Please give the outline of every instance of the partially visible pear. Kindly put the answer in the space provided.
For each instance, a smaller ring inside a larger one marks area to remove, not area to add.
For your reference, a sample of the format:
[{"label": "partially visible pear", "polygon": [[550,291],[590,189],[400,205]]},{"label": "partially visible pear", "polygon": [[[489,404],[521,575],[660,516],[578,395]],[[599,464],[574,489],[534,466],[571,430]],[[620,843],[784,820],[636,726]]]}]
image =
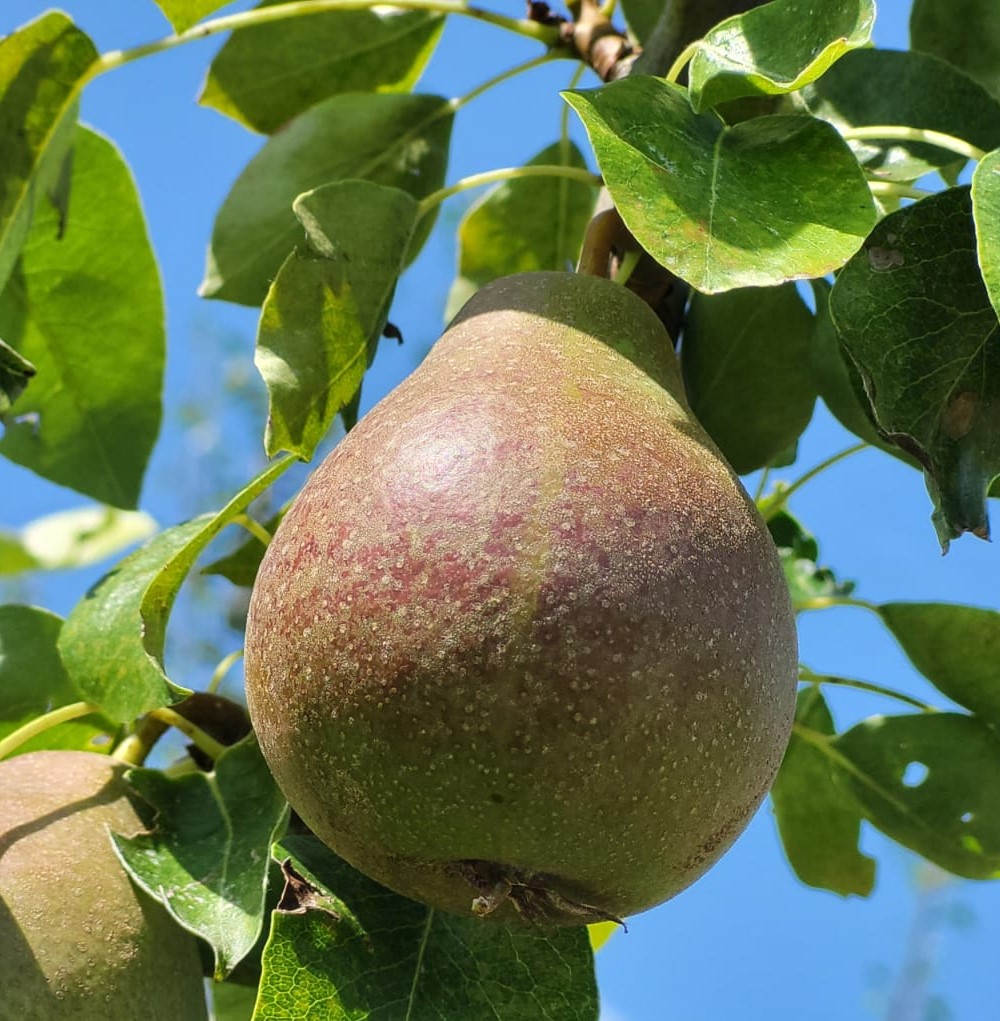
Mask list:
[{"label": "partially visible pear", "polygon": [[560,273],[530,273],[495,281],[472,297],[417,371],[363,419],[315,472],[284,519],[264,558],[252,596],[245,641],[249,709],[266,758],[292,806],[318,835],[359,870],[401,893],[452,912],[575,925],[640,912],[676,894],[710,867],[743,829],[773,781],[790,732],[797,677],[796,634],[786,586],[772,542],[752,503],[686,404],[670,339],[647,304],[607,279]]},{"label": "partially visible pear", "polygon": [[198,1021],[208,1016],[196,940],[173,921],[163,907],[133,886],[113,851],[109,830],[132,835],[147,827],[122,777],[125,768],[106,757],[89,752],[39,751],[0,762],[0,1021]]}]

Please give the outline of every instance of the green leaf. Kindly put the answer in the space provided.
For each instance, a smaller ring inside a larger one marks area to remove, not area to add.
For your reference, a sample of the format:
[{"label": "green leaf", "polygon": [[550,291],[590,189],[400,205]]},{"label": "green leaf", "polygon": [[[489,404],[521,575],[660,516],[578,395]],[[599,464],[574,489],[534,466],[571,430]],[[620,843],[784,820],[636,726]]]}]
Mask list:
[{"label": "green leaf", "polygon": [[950,872],[967,878],[984,879],[1000,876],[1000,742],[994,732],[974,717],[947,713],[932,713],[907,716],[871,717],[831,741],[832,749],[842,764],[851,789],[870,821],[888,836]]},{"label": "green leaf", "polygon": [[996,95],[1000,97],[1000,21],[994,0],[914,0],[910,17],[910,36],[912,48],[938,56],[964,71]]},{"label": "green leaf", "polygon": [[[408,92],[413,88],[436,46],[444,24],[444,15],[426,11],[409,11],[386,7],[375,10],[337,11],[290,19],[234,32],[212,62],[199,101],[257,131],[270,134],[314,104],[336,94],[351,92]],[[259,8],[273,6],[286,0],[265,0]]]},{"label": "green leaf", "polygon": [[79,83],[98,55],[92,41],[61,12],[50,11],[0,40],[0,151],[4,152],[0,165],[0,291],[5,286],[29,231],[35,209],[43,204],[44,197],[58,201],[66,197],[59,194],[60,176],[72,142]]},{"label": "green leaf", "polygon": [[0,423],[4,415],[25,390],[31,378],[36,376],[37,368],[0,339]]},{"label": "green leaf", "polygon": [[[458,229],[459,269],[449,296],[445,318],[449,321],[479,287],[502,276],[533,270],[565,270],[575,265],[586,228],[593,214],[598,194],[598,187],[560,177],[535,177],[509,180],[490,190],[466,212]],[[554,165],[586,169],[586,161],[577,146],[568,139],[548,146],[531,159],[528,165]]]},{"label": "green leaf", "polygon": [[[235,585],[249,588],[253,585],[266,548],[262,542],[254,536],[249,536],[246,540],[230,553],[208,564],[201,570],[201,574],[222,576]],[[263,525],[264,529],[273,536],[282,519],[290,506],[290,502],[284,506]]]},{"label": "green leaf", "polygon": [[154,520],[144,512],[121,511],[110,507],[86,507],[52,514],[35,520],[22,528],[18,535],[0,535],[0,575],[35,569],[53,570],[72,569],[99,562],[124,548],[151,535],[157,529]]},{"label": "green leaf", "polygon": [[[302,237],[302,228],[291,207],[296,196],[332,182],[361,178],[405,191],[419,199],[443,186],[454,107],[448,100],[436,96],[405,94],[347,94],[332,97],[309,109],[267,142],[242,173],[220,209],[213,231],[202,295],[252,305],[260,305],[283,262]],[[431,225],[429,216],[422,223],[417,242],[422,243]],[[409,254],[415,256],[416,242]]]},{"label": "green leaf", "polygon": [[155,257],[151,248],[133,179],[119,152],[109,141],[83,127],[76,128],[72,170],[73,205],[64,228],[54,207],[39,206],[18,267],[0,297],[0,335],[37,367],[37,375],[6,416],[0,453],[49,479],[116,507],[133,508],[138,502],[144,471],[160,426],[165,340],[163,300]]},{"label": "green leaf", "polygon": [[274,847],[274,858],[285,861],[286,887],[280,907],[272,916],[271,935],[263,956],[263,973],[254,1021],[307,1016],[314,1004],[322,1003],[328,1019],[377,1017],[383,1021],[440,1021],[444,1018],[466,1021],[523,1021],[542,1017],[549,1021],[596,1021],[599,1006],[586,927],[546,930],[531,928],[511,929],[438,912],[393,894],[350,868],[313,837],[288,837]]},{"label": "green leaf", "polygon": [[[858,844],[862,814],[857,802],[842,784],[840,774],[828,755],[793,732],[771,793],[772,804],[785,853],[797,876],[806,884],[847,896],[852,894],[867,897],[874,887],[876,865],[874,860],[859,851]],[[835,731],[832,716],[818,686],[812,685],[799,691],[797,702],[795,723],[824,735],[833,735]]]},{"label": "green leaf", "polygon": [[854,591],[855,585],[854,581],[839,581],[831,569],[819,566],[819,548],[815,537],[802,526],[800,522],[785,509],[771,510],[768,504],[781,497],[782,491],[780,487],[770,496],[761,501],[758,506],[765,520],[779,555],[794,608],[798,610],[818,599],[848,596]]},{"label": "green leaf", "polygon": [[995,727],[1000,727],[1000,614],[992,610],[954,604],[893,602],[880,605],[878,612],[915,667],[944,694]]},{"label": "green leaf", "polygon": [[338,415],[357,392],[387,320],[389,307],[418,218],[418,203],[404,191],[356,179],[330,184],[296,198],[293,210],[306,231],[307,245],[294,250],[284,262],[264,301],[258,330],[255,362],[268,390],[269,406],[265,443],[269,457],[284,449],[308,461]]},{"label": "green leaf", "polygon": [[744,286],[768,286],[789,280],[822,276],[843,264],[859,247],[875,221],[875,210],[867,183],[850,149],[832,126],[810,117],[777,115],[755,118],[728,128],[715,114],[694,114],[683,90],[652,77],[632,76],[594,90],[563,93],[585,124],[606,184],[626,225],[646,250],[662,264],[700,290],[712,293]]},{"label": "green leaf", "polygon": [[788,94],[817,79],[848,51],[869,43],[875,18],[874,0],[826,0],[818,5],[812,0],[774,0],[730,18],[713,28],[702,41],[688,69],[691,103],[696,111],[703,111],[726,101],[747,96]]},{"label": "green leaf", "polygon": [[231,519],[240,513],[292,463],[289,458],[273,463],[234,497],[219,513],[204,515],[161,532],[106,575],[70,613],[58,645],[72,680],[87,699],[101,706],[112,718],[126,723],[145,712],[177,701],[191,692],[170,682],[163,669],[166,624],[177,592],[200,553]]},{"label": "green leaf", "polygon": [[253,947],[262,929],[270,846],[287,821],[287,806],[271,776],[253,735],[223,751],[211,773],[193,772],[172,779],[154,769],[135,769],[126,774],[129,785],[156,810],[155,830],[132,837],[113,835],[118,854],[130,875],[149,895],[161,901],[180,924],[207,942],[215,953],[215,978],[220,982]]},{"label": "green leaf", "polygon": [[972,179],[971,193],[976,232],[977,255],[982,275],[990,301],[996,313],[1000,317],[1000,148],[985,155],[975,168]]},{"label": "green leaf", "polygon": [[212,1001],[213,1011],[212,1016],[215,1021],[251,1021],[257,996],[257,988],[243,986],[229,982],[212,984]]},{"label": "green leaf", "polygon": [[[834,124],[842,132],[873,125],[900,125],[952,135],[987,151],[1000,145],[1000,103],[976,82],[938,58],[923,53],[865,49],[847,54],[818,81],[805,88],[798,99],[809,112]],[[917,141],[864,139],[849,142],[856,156],[869,173],[880,179],[912,181],[934,170],[946,170],[964,159],[953,151]]]},{"label": "green leaf", "polygon": [[[0,606],[0,739],[4,738],[32,720],[52,710],[83,700],[66,673],[57,648],[57,641],[62,624],[61,618],[45,610],[30,606],[10,604]],[[98,752],[110,750],[114,725],[96,713],[57,725],[29,740],[18,748],[16,754],[43,749],[68,749]]]},{"label": "green leaf", "polygon": [[157,5],[168,19],[175,31],[179,33],[189,28],[208,15],[227,5],[232,0],[156,0]]},{"label": "green leaf", "polygon": [[811,418],[816,392],[809,352],[814,319],[792,283],[776,287],[738,289],[719,295],[693,295],[685,323],[680,364],[691,409],[735,470],[741,475],[772,463],[787,447],[794,445]]},{"label": "green leaf", "polygon": [[986,490],[1000,468],[1000,352],[998,322],[979,272],[968,188],[947,190],[883,218],[860,251],[842,270],[830,296],[830,310],[841,338],[864,383],[880,435],[921,461],[935,506],[934,523],[943,547],[965,531],[987,536]]}]

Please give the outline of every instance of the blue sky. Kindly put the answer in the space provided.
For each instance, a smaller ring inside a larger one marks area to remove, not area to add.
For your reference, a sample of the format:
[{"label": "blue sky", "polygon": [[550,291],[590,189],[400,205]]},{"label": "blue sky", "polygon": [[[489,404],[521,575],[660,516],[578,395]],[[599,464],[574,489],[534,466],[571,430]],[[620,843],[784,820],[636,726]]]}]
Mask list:
[{"label": "blue sky", "polygon": [[[917,902],[916,860],[868,829],[863,847],[880,859],[878,885],[873,898],[845,900],[800,885],[783,859],[766,805],[736,847],[699,883],[667,905],[631,921],[628,934],[616,935],[597,958],[606,1021],[714,1021],[736,1015],[745,1021],[840,1021],[851,1018],[887,1018],[885,1002],[903,964],[918,909],[936,919],[928,935],[933,959],[927,994],[941,997],[951,1014],[895,1013],[891,1021],[949,1017],[969,1021],[995,1020],[1000,987],[995,958],[1000,939],[1000,886],[946,881]],[[229,372],[250,366],[255,325],[253,311],[200,301],[195,295],[214,214],[239,170],[259,147],[261,139],[193,101],[217,39],[138,62],[94,82],[83,100],[83,119],[116,140],[132,166],[143,197],[166,288],[170,342],[166,435],[150,469],[143,506],[165,525],[200,511],[214,481],[201,475],[221,464],[234,482],[250,477],[262,458],[258,435],[226,437],[204,423],[193,426],[177,411],[177,402],[212,389],[224,359]],[[920,475],[877,452],[865,452],[841,464],[796,495],[791,507],[820,539],[823,557],[842,577],[858,579],[862,598],[946,600],[1000,608],[1000,550],[965,537],[942,559],[929,519],[930,505]],[[491,92],[459,112],[448,179],[524,161],[557,137],[560,88],[565,87],[573,67],[562,61]],[[440,331],[444,303],[455,267],[454,226],[470,195],[449,203],[426,250],[400,283],[391,318],[403,328],[406,345],[384,344],[364,389],[366,408],[408,373]],[[884,632],[861,610],[833,610],[806,616],[801,625],[802,657],[813,669],[880,682],[935,699]],[[460,95],[499,69],[537,54],[536,46],[471,22],[450,24],[421,89]],[[128,46],[165,35],[168,27],[151,0],[78,1],[63,4],[104,50]],[[82,499],[0,461],[0,493],[5,494],[2,527],[16,527],[45,512],[81,505]],[[853,442],[820,407],[800,447],[800,468],[780,473],[788,478]],[[93,572],[78,572],[31,584],[30,596],[66,613],[93,578]],[[907,4],[884,0],[875,37],[882,46],[905,47]],[[837,692],[832,700],[840,724],[893,708],[888,703]],[[43,11],[43,3],[9,0],[0,9],[0,34]],[[226,421],[246,421],[229,410]]]}]

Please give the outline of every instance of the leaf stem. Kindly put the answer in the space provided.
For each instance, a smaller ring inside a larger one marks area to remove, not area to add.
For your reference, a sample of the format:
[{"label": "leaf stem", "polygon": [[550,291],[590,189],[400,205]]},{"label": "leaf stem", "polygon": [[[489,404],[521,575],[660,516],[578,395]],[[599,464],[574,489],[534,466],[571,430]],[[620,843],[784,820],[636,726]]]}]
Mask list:
[{"label": "leaf stem", "polygon": [[96,705],[85,701],[79,701],[53,710],[28,722],[0,741],[0,759],[7,757],[19,747],[35,737],[56,726],[80,717],[100,712],[100,708]]},{"label": "leaf stem", "polygon": [[680,75],[689,62],[691,61],[701,46],[702,40],[699,39],[687,45],[676,58],[665,76],[665,80],[670,83],[676,83]]},{"label": "leaf stem", "polygon": [[920,142],[946,149],[971,160],[979,161],[986,155],[985,151],[960,138],[938,131],[901,125],[874,125],[849,128],[841,133],[846,140],[858,140],[909,141]]},{"label": "leaf stem", "polygon": [[937,707],[893,689],[874,683],[861,680],[835,676],[817,674],[803,664],[800,664],[800,680],[804,682],[821,685],[825,684],[852,688],[884,696],[908,705],[927,713],[939,712]]},{"label": "leaf stem", "polygon": [[272,535],[258,522],[245,513],[241,513],[233,517],[229,523],[240,526],[261,542],[266,548],[270,543],[272,539]]},{"label": "leaf stem", "polygon": [[868,601],[846,596],[820,596],[796,604],[796,610],[818,610],[837,607],[852,607],[867,610],[876,614],[880,612],[878,605]]},{"label": "leaf stem", "polygon": [[[290,2],[219,17],[194,26],[182,32],[126,50],[108,51],[97,60],[86,77],[90,80],[100,74],[147,56],[162,52],[224,32],[256,27],[288,19],[338,11],[367,10],[381,5],[380,0],[296,0]],[[550,47],[559,42],[559,27],[527,19],[518,19],[470,5],[462,0],[393,0],[392,6],[399,9],[458,15],[485,22],[537,41]]]},{"label": "leaf stem", "polygon": [[624,253],[620,264],[613,277],[614,282],[623,286],[626,285],[632,273],[640,261],[641,253],[635,249],[630,249]]},{"label": "leaf stem", "polygon": [[790,497],[810,481],[838,462],[866,448],[868,444],[864,442],[860,442],[831,456],[805,473],[798,479],[761,502],[759,509],[761,514],[765,520],[769,520],[780,509],[785,505]]},{"label": "leaf stem", "polygon": [[218,663],[213,673],[206,690],[211,694],[215,694],[220,686],[226,675],[231,668],[245,654],[242,648],[236,650],[225,657]]},{"label": "leaf stem", "polygon": [[170,708],[162,707],[151,711],[148,716],[177,729],[190,739],[198,748],[215,761],[225,751],[226,746],[216,740],[183,716]]},{"label": "leaf stem", "polygon": [[551,51],[547,51],[541,55],[522,62],[499,73],[476,86],[464,95],[451,100],[451,111],[457,111],[473,100],[495,87],[515,77],[520,74],[552,61],[557,56]]},{"label": "leaf stem", "polygon": [[868,186],[873,195],[895,198],[908,198],[919,200],[934,194],[934,192],[896,182],[878,181],[869,181]]},{"label": "leaf stem", "polygon": [[468,176],[451,185],[434,192],[420,201],[418,208],[418,217],[424,216],[448,198],[462,191],[488,184],[509,180],[540,176],[562,177],[598,187],[603,183],[600,177],[585,169],[569,166],[544,164],[502,168]]}]

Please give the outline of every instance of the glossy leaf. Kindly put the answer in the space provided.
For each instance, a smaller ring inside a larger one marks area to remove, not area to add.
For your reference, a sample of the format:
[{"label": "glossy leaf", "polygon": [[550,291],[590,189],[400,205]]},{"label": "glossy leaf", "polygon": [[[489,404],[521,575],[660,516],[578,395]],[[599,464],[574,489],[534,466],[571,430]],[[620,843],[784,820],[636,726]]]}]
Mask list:
[{"label": "glossy leaf", "polygon": [[62,207],[65,196],[59,196],[60,178],[72,141],[79,82],[98,55],[92,41],[63,13],[51,10],[0,40],[0,164],[0,291],[6,283],[29,232],[35,208],[41,205],[50,205],[54,197]]},{"label": "glossy leaf", "polygon": [[232,0],[156,0],[157,5],[168,19],[176,32],[183,32],[210,14],[227,5]]},{"label": "glossy leaf", "polygon": [[[270,134],[314,104],[333,95],[348,92],[411,91],[433,52],[444,24],[444,16],[432,12],[400,10],[389,6],[372,10],[331,11],[306,17],[296,17],[234,32],[212,62],[199,101],[257,131]],[[286,0],[268,0],[259,7],[273,6]]]},{"label": "glossy leaf", "polygon": [[769,505],[782,494],[780,487],[774,494],[758,503],[778,552],[794,608],[798,610],[818,599],[849,595],[854,589],[854,581],[839,581],[831,569],[819,566],[819,548],[815,537],[805,529],[797,519],[784,509],[773,510]]},{"label": "glossy leaf", "polygon": [[216,514],[206,514],[160,533],[106,575],[69,614],[58,645],[72,680],[87,699],[101,706],[111,717],[125,723],[150,710],[176,702],[191,692],[172,683],[162,669],[166,624],[178,590],[201,552],[232,518],[241,513],[292,463],[288,459],[273,463]]},{"label": "glossy leaf", "polygon": [[[202,295],[252,305],[260,305],[283,262],[302,237],[302,227],[291,208],[297,195],[337,181],[363,179],[402,190],[420,199],[443,185],[454,108],[448,100],[429,95],[349,94],[329,98],[303,113],[268,141],[239,177],[219,211],[213,231]],[[421,244],[430,226],[429,217],[423,220],[418,240]]]},{"label": "glossy leaf", "polygon": [[[873,891],[876,866],[874,860],[859,851],[858,845],[862,815],[859,805],[843,784],[843,780],[829,756],[794,732],[771,791],[771,799],[784,850],[795,873],[804,883],[846,896],[853,894],[866,897]],[[795,724],[824,735],[833,735],[835,731],[832,716],[818,686],[812,685],[799,691],[796,709]]]},{"label": "glossy leaf", "polygon": [[945,603],[893,602],[879,606],[880,615],[915,667],[944,694],[995,727],[1000,728],[1000,613],[993,610]]},{"label": "glossy leaf", "polygon": [[943,547],[965,531],[987,536],[986,490],[1000,468],[1000,327],[979,272],[969,194],[965,187],[940,193],[886,217],[878,224],[862,249],[840,273],[831,295],[830,308],[842,342],[862,377],[880,435],[919,459],[935,504],[934,523]]},{"label": "glossy leaf", "polygon": [[98,562],[151,535],[157,528],[152,518],[143,512],[120,511],[109,507],[86,507],[47,515],[25,525],[17,535],[0,534],[0,575],[18,573],[25,570],[57,570],[78,568]]},{"label": "glossy leaf", "polygon": [[739,289],[718,295],[693,295],[686,320],[681,351],[681,365],[687,397],[697,418],[738,473],[745,474],[773,462],[786,448],[795,444],[811,418],[816,392],[809,351],[814,320],[792,283],[776,287]]},{"label": "glossy leaf", "polygon": [[875,17],[874,0],[826,0],[819,4],[812,0],[773,0],[742,14],[728,19],[711,30],[702,41],[688,69],[692,107],[700,112],[723,102],[747,96],[788,94],[817,79],[849,50],[868,44]]},{"label": "glossy leaf", "polygon": [[[32,606],[9,604],[0,606],[0,740],[32,720],[50,711],[83,700],[64,669],[57,647],[62,619],[48,611]],[[71,749],[97,752],[110,751],[113,724],[96,713],[52,727],[18,747],[16,754],[45,749]]]},{"label": "glossy leaf", "polygon": [[337,182],[298,197],[293,207],[305,230],[307,241],[286,259],[264,302],[258,329],[255,362],[268,390],[269,405],[265,444],[269,457],[284,449],[308,461],[337,416],[357,392],[386,323],[390,304],[418,218],[418,203],[406,192],[359,180]]},{"label": "glossy leaf", "polygon": [[25,390],[31,378],[35,376],[37,370],[35,366],[0,339],[0,423],[4,415]]},{"label": "glossy leaf", "polygon": [[972,177],[971,192],[976,233],[976,241],[979,264],[990,301],[996,313],[1000,317],[1000,147],[986,154],[976,167]]},{"label": "glossy leaf", "polygon": [[[799,99],[807,111],[830,122],[842,131],[873,125],[899,125],[949,134],[987,151],[1000,145],[1000,103],[979,84],[938,58],[926,54],[864,48],[846,55],[818,81],[804,88]],[[963,163],[965,158],[950,150],[917,141],[864,139],[849,142],[860,162],[875,178],[912,181],[932,171]]]},{"label": "glossy leaf", "polygon": [[833,740],[832,749],[844,766],[850,788],[871,822],[888,836],[955,875],[981,879],[1000,877],[1000,741],[995,732],[973,717],[948,713],[929,713],[917,715],[869,718]]},{"label": "glossy leaf", "polygon": [[313,837],[287,837],[274,848],[274,857],[284,861],[288,881],[280,907],[272,916],[271,935],[263,956],[263,972],[254,1020],[307,1016],[310,1006],[322,1002],[329,1017],[377,1017],[386,1021],[438,1021],[458,1017],[465,1021],[523,1021],[528,1018],[544,1018],[548,1021],[596,1021],[599,1008],[586,927],[550,930],[506,928],[438,912],[385,890],[349,867]]},{"label": "glossy leaf", "polygon": [[51,204],[39,206],[19,264],[0,297],[0,335],[38,368],[36,377],[6,415],[0,453],[49,479],[116,507],[131,508],[137,504],[146,465],[159,430],[165,347],[163,300],[155,257],[149,241],[136,189],[124,159],[109,141],[83,127],[76,129],[72,167],[72,206],[65,224]]},{"label": "glossy leaf", "polygon": [[1000,21],[994,0],[914,0],[910,17],[910,36],[912,49],[931,53],[946,60],[978,81],[995,95],[1000,97]]},{"label": "glossy leaf", "polygon": [[[502,276],[526,271],[573,269],[578,258],[583,236],[596,204],[598,187],[555,176],[512,179],[490,190],[470,208],[461,221],[458,232],[459,268],[449,296],[445,317],[449,321],[479,287]],[[586,168],[586,161],[577,146],[568,139],[548,146],[531,159],[528,165],[550,165]]]},{"label": "glossy leaf", "polygon": [[270,845],[286,824],[287,806],[272,778],[253,736],[225,750],[210,773],[194,772],[171,778],[154,769],[135,769],[126,776],[131,787],[156,810],[156,824],[152,832],[133,836],[113,835],[116,849],[129,874],[149,895],[161,901],[183,926],[206,941],[215,953],[215,979],[221,981],[253,947],[262,929]]},{"label": "glossy leaf", "polygon": [[848,146],[828,123],[801,116],[765,116],[728,127],[714,114],[694,114],[683,90],[651,77],[636,76],[597,89],[563,93],[586,126],[606,184],[627,226],[651,256],[701,291],[712,293],[745,286],[767,286],[794,279],[822,276],[843,264],[858,248],[874,223],[875,211],[865,179]]}]

